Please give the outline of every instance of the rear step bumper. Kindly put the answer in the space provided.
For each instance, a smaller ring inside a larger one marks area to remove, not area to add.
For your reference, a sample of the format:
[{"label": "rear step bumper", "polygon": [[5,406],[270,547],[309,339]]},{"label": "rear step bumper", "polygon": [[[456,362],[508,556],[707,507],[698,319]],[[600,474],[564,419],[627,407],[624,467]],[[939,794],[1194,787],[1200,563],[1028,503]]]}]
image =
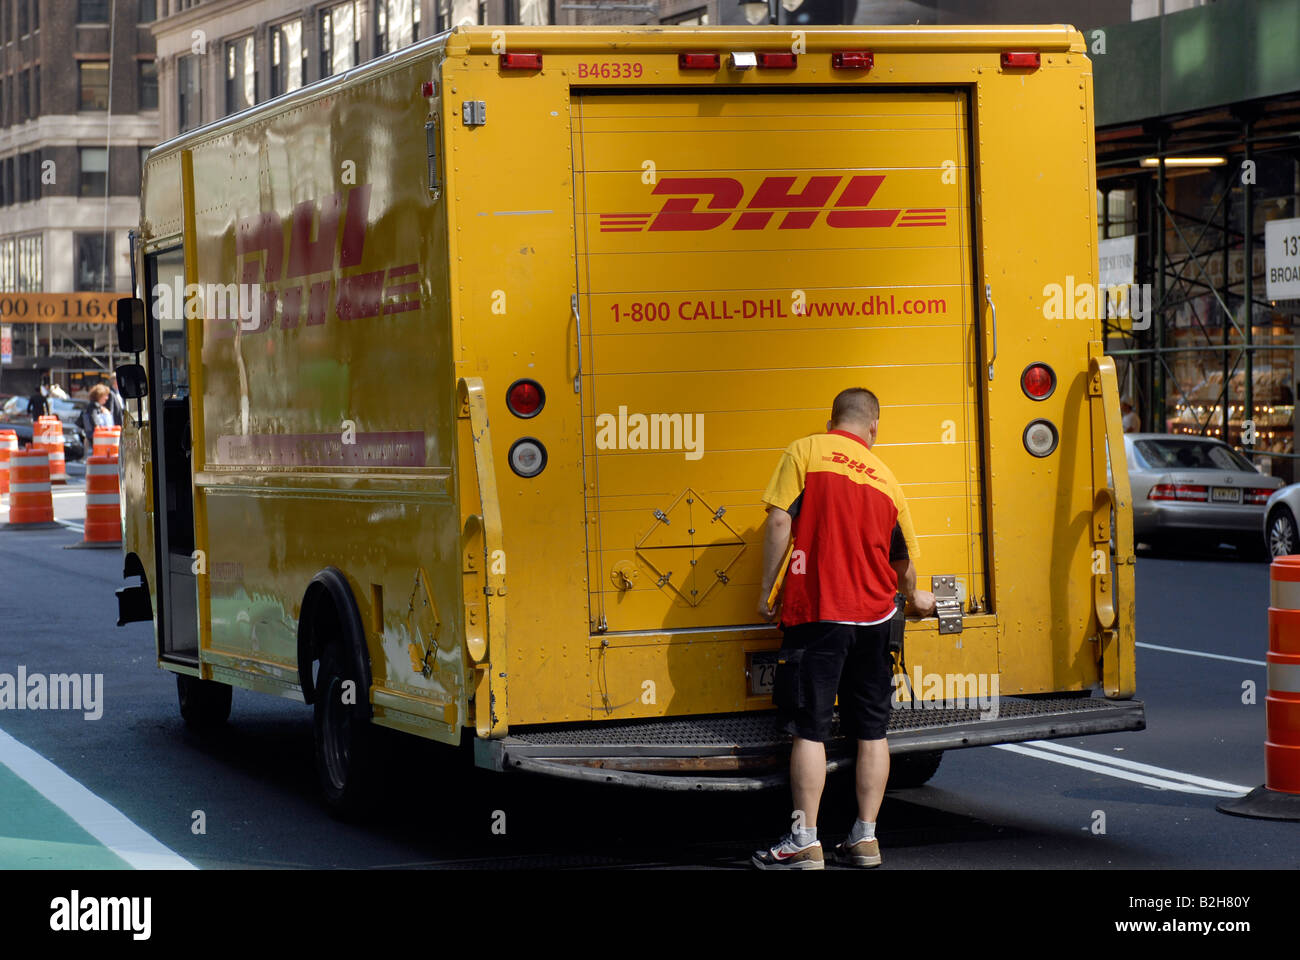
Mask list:
[{"label": "rear step bumper", "polygon": [[[526,771],[565,778],[669,791],[750,791],[775,787],[787,782],[788,736],[780,732],[774,711],[739,714],[518,729],[500,740],[475,740],[475,764],[492,769]],[[888,733],[891,754],[937,751],[1004,743],[1145,729],[1145,713],[1143,701],[1069,697],[1036,698],[1002,697],[987,711],[939,704],[931,708],[893,710]],[[854,744],[838,737],[828,745],[828,771],[852,765]]]}]

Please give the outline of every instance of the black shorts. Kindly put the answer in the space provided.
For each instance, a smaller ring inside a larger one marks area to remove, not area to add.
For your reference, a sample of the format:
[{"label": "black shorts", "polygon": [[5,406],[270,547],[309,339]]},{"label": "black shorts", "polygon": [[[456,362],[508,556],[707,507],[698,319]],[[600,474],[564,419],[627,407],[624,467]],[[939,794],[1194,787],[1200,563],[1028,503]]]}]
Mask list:
[{"label": "black shorts", "polygon": [[786,628],[774,681],[774,701],[784,722],[784,732],[810,741],[827,742],[831,739],[834,708],[837,693],[839,698],[840,734],[850,739],[877,740],[886,736],[893,694],[892,661],[888,648],[890,621],[870,626],[817,622]]}]

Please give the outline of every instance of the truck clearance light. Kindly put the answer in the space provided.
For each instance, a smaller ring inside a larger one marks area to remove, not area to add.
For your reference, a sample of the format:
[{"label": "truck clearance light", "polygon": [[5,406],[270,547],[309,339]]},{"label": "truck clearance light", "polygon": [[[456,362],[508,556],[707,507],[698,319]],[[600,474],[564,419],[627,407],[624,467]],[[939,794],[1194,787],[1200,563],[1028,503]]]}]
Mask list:
[{"label": "truck clearance light", "polygon": [[1056,377],[1051,367],[1042,363],[1032,363],[1022,372],[1021,383],[1022,389],[1029,398],[1038,401],[1045,400],[1053,394],[1056,384]]},{"label": "truck clearance light", "polygon": [[679,53],[678,64],[680,70],[714,70],[719,69],[721,61],[720,54],[716,53],[688,52]]},{"label": "truck clearance light", "polygon": [[530,379],[520,379],[511,384],[507,391],[506,399],[507,407],[512,414],[523,419],[531,418],[540,413],[545,401],[544,391],[539,383]]},{"label": "truck clearance light", "polygon": [[1243,502],[1247,504],[1264,505],[1275,490],[1272,488],[1249,488],[1243,491]]},{"label": "truck clearance light", "polygon": [[874,64],[874,54],[870,51],[841,51],[832,53],[831,64],[834,69],[855,70],[870,70]]},{"label": "truck clearance light", "polygon": [[1030,422],[1026,427],[1022,437],[1025,448],[1032,455],[1039,458],[1047,457],[1056,450],[1059,440],[1059,435],[1054,425],[1049,421],[1042,419],[1037,419]]},{"label": "truck clearance light", "polygon": [[797,55],[790,52],[758,52],[757,57],[757,64],[759,68],[776,69],[794,69],[797,65]]},{"label": "truck clearance light", "polygon": [[536,439],[529,436],[516,440],[508,452],[508,461],[511,468],[517,475],[526,479],[536,477],[546,467],[547,457],[545,447]]},{"label": "truck clearance light", "polygon": [[1209,498],[1209,487],[1202,485],[1176,484],[1155,484],[1149,492],[1148,499],[1154,501],[1174,501],[1207,502]]},{"label": "truck clearance light", "polygon": [[541,52],[518,52],[501,54],[499,60],[501,69],[538,70],[542,69],[543,59]]},{"label": "truck clearance light", "polygon": [[1038,69],[1040,65],[1040,53],[1036,51],[1002,51],[1001,56],[1001,65],[1003,69]]}]

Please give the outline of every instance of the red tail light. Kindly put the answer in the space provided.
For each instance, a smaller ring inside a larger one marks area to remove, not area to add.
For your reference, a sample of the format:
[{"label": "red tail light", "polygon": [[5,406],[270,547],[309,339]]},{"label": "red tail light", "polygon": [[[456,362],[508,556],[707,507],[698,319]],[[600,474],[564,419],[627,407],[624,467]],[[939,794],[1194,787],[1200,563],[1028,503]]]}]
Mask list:
[{"label": "red tail light", "polygon": [[541,70],[543,65],[543,55],[539,52],[501,53],[499,60],[501,69]]},{"label": "red tail light", "polygon": [[1056,379],[1054,372],[1048,365],[1041,363],[1033,363],[1026,368],[1022,374],[1021,381],[1022,388],[1026,395],[1032,399],[1041,401],[1051,396],[1055,389]]},{"label": "red tail light", "polygon": [[841,51],[832,53],[831,64],[834,69],[859,70],[870,70],[874,63],[874,54],[870,51]]},{"label": "red tail light", "polygon": [[523,419],[532,418],[540,412],[545,402],[545,394],[540,384],[530,379],[521,379],[516,381],[508,388],[506,399],[507,406],[511,413]]},{"label": "red tail light", "polygon": [[786,69],[794,69],[797,65],[797,55],[789,52],[758,52],[757,57],[757,65],[761,68]]},{"label": "red tail light", "polygon": [[1243,501],[1247,504],[1256,504],[1260,505],[1265,504],[1274,491],[1275,492],[1273,488],[1247,488],[1243,493]]},{"label": "red tail light", "polygon": [[1040,65],[1040,53],[1036,51],[1002,51],[1001,56],[1001,64],[1004,69],[1038,69]]},{"label": "red tail light", "polygon": [[720,54],[716,53],[690,52],[679,53],[679,69],[686,70],[715,70],[720,68]]},{"label": "red tail light", "polygon": [[1174,484],[1155,484],[1149,492],[1148,499],[1155,501],[1178,501],[1207,502],[1209,498],[1209,487],[1204,485]]}]

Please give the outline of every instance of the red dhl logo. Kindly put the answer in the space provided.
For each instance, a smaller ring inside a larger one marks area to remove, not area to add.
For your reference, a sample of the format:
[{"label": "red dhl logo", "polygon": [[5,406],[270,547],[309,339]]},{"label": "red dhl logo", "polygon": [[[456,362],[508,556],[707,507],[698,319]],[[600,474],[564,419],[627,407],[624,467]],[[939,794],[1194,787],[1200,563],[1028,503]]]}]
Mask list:
[{"label": "red dhl logo", "polygon": [[875,473],[874,468],[864,463],[852,458],[847,454],[837,451],[833,451],[831,457],[824,457],[822,460],[845,465],[846,469],[855,471],[859,473],[864,473],[874,479],[880,479]]},{"label": "red dhl logo", "polygon": [[[252,284],[261,279],[260,325],[243,333],[259,333],[271,327],[279,303],[281,329],[324,323],[327,319],[352,320],[420,309],[420,279],[418,262],[371,271],[358,271],[369,230],[368,213],[371,184],[363,184],[317,201],[307,199],[294,207],[288,223],[287,264],[285,223],[273,210],[242,219],[236,224],[235,243],[241,283]],[[335,279],[335,272],[349,271]]]},{"label": "red dhl logo", "polygon": [[[805,187],[793,192],[797,177],[766,176],[745,204],[745,188],[738,180],[728,177],[661,177],[651,194],[666,197],[658,213],[604,213],[599,216],[600,232],[706,231],[721,227],[730,221],[732,230],[762,230],[779,217],[778,229],[808,229],[825,213],[825,224],[831,228],[914,227],[947,225],[945,208],[870,209],[871,202],[884,180],[886,175],[858,175],[846,178],[842,176],[810,176]],[[842,182],[844,188],[834,195]]]}]

